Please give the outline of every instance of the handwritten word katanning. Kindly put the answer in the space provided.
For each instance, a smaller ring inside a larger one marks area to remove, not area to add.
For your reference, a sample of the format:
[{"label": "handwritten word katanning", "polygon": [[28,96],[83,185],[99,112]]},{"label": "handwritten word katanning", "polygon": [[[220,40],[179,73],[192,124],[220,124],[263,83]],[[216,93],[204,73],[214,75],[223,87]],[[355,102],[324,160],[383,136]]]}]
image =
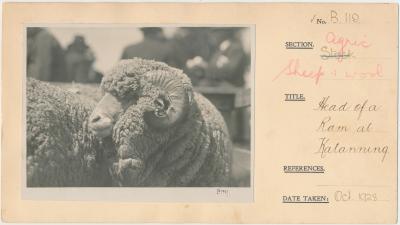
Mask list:
[{"label": "handwritten word katanning", "polygon": [[338,142],[331,144],[329,138],[323,137],[324,138],[320,138],[321,143],[320,144],[319,150],[315,153],[320,155],[321,158],[325,158],[328,154],[381,154],[381,162],[385,162],[384,161],[388,152],[389,147],[387,145],[381,146],[376,146],[360,145],[356,146],[356,145],[351,146],[351,145],[347,146],[343,145],[339,142]]}]

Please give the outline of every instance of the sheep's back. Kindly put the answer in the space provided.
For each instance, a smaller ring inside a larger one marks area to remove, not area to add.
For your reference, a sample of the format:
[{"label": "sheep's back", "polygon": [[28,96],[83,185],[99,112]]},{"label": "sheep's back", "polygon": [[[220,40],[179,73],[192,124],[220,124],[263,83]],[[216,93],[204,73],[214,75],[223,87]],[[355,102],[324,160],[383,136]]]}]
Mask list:
[{"label": "sheep's back", "polygon": [[81,99],[77,96],[64,90],[33,79],[28,79],[27,84],[27,109],[26,113],[27,133],[27,182],[28,186],[89,186],[99,182],[94,179],[96,171],[96,150],[100,150],[100,145],[90,133],[88,133],[85,123],[93,108],[93,103]]}]

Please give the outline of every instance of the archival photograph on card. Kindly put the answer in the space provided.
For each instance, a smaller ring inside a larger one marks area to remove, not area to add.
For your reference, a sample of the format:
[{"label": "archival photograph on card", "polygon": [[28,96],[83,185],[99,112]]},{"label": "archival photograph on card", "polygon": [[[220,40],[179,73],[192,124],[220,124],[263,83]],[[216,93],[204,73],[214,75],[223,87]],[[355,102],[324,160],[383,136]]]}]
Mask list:
[{"label": "archival photograph on card", "polygon": [[156,27],[82,26],[27,26],[26,31],[26,120],[26,141],[25,180],[27,189],[46,187],[151,187],[210,187],[213,194],[227,197],[233,194],[231,187],[252,187],[252,139],[251,135],[252,111],[252,27],[182,27],[160,26]]}]

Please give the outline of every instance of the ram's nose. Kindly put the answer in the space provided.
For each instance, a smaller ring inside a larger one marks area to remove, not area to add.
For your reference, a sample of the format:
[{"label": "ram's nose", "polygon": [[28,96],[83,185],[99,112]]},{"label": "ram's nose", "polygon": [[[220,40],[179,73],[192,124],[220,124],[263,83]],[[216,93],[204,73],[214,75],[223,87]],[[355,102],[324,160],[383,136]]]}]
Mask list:
[{"label": "ram's nose", "polygon": [[108,116],[107,115],[95,112],[93,112],[89,118],[89,129],[97,136],[103,138],[111,135],[113,126],[113,120]]}]

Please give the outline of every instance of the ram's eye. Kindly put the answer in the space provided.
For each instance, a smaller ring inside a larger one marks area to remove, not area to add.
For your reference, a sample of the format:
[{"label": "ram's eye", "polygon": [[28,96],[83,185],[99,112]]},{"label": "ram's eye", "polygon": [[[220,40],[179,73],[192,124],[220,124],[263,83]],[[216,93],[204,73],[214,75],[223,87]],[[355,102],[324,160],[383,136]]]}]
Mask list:
[{"label": "ram's eye", "polygon": [[165,98],[161,97],[159,98],[158,98],[154,101],[155,107],[154,114],[158,117],[165,117],[167,116],[167,112],[169,105],[169,103]]},{"label": "ram's eye", "polygon": [[161,109],[162,110],[155,110],[154,114],[158,117],[166,117],[167,116],[166,111]]},{"label": "ram's eye", "polygon": [[159,98],[158,97],[155,101],[155,104],[156,108],[160,109],[164,109],[165,108],[165,104],[163,99]]}]

